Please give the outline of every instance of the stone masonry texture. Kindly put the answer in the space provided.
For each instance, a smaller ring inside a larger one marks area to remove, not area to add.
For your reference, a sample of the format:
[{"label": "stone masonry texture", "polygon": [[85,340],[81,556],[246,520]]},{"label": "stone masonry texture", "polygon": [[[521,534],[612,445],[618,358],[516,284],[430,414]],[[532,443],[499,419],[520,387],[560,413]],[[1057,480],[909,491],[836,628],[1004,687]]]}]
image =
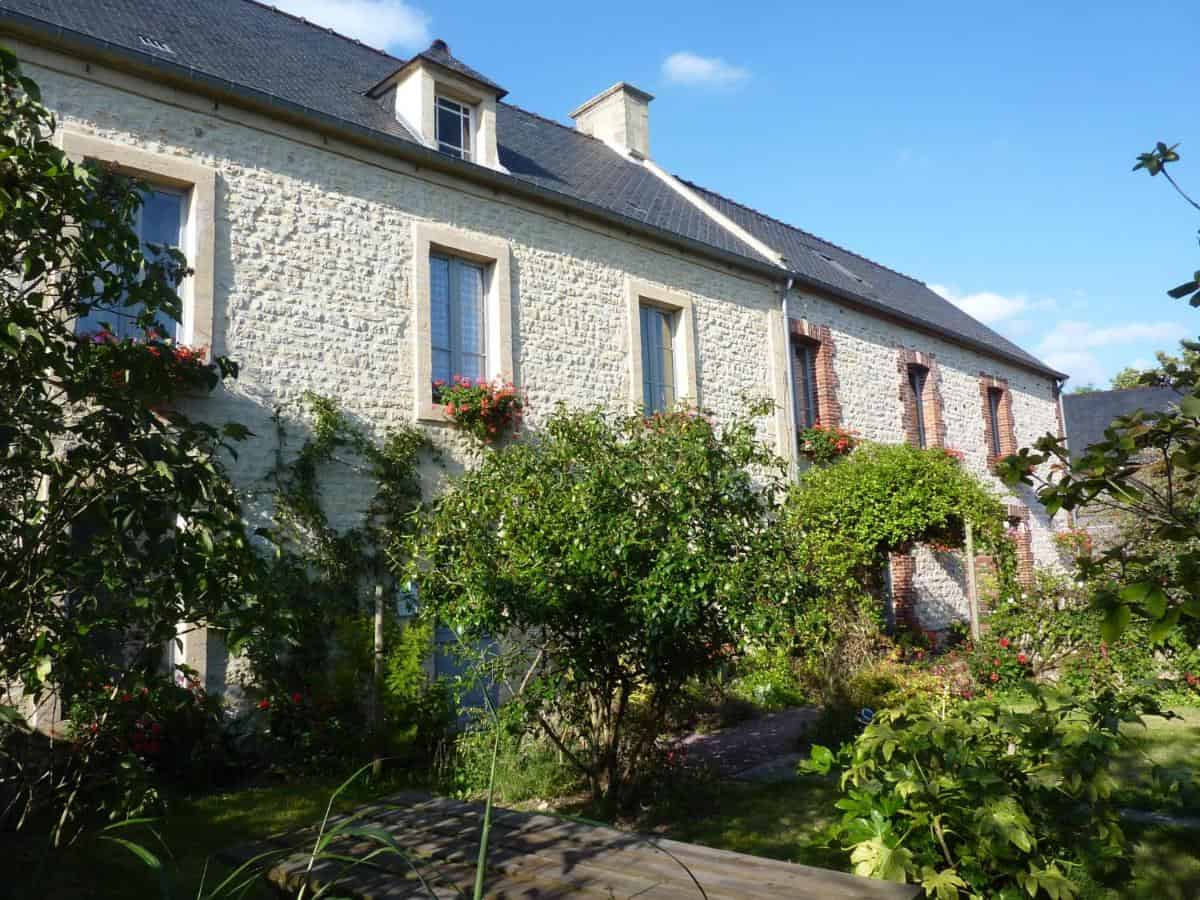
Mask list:
[{"label": "stone masonry texture", "polygon": [[[722,421],[742,412],[749,398],[771,396],[773,377],[769,320],[779,309],[778,286],[578,221],[570,221],[477,191],[457,190],[417,174],[396,172],[212,113],[202,113],[51,68],[29,65],[27,69],[64,125],[120,145],[191,159],[217,171],[213,351],[239,360],[242,374],[230,387],[193,403],[187,412],[210,420],[243,422],[256,435],[228,465],[256,520],[269,516],[270,495],[264,484],[279,449],[273,415],[280,409],[286,437],[284,457],[297,451],[305,436],[300,401],[307,390],[334,397],[350,417],[376,434],[397,423],[414,421],[413,221],[424,220],[503,240],[511,245],[512,327],[515,380],[528,394],[528,426],[536,429],[558,402],[623,410],[629,395],[629,354],[624,295],[626,277],[640,278],[688,295],[693,300],[699,401]],[[1011,417],[1016,440],[1023,445],[1058,427],[1053,380],[801,290],[791,295],[792,316],[808,323],[801,332],[822,343],[820,386],[831,393],[821,411],[870,441],[904,441],[898,359],[912,351],[937,359],[928,387],[940,397],[936,432],[945,446],[963,451],[968,468],[990,480],[980,403],[980,371],[1004,381],[1011,396]],[[934,629],[965,615],[962,567],[919,549],[912,578],[913,614],[921,626]],[[324,501],[334,526],[356,525],[372,488],[352,474],[333,468],[323,476]],[[474,458],[471,450],[448,425],[426,424],[431,439],[445,450],[445,461],[427,468],[429,492]],[[992,479],[1008,502],[1031,506],[1028,522],[1033,557],[1043,564],[1055,561],[1050,522],[1030,494],[1009,495]],[[792,440],[767,419],[760,435],[785,450]]]}]

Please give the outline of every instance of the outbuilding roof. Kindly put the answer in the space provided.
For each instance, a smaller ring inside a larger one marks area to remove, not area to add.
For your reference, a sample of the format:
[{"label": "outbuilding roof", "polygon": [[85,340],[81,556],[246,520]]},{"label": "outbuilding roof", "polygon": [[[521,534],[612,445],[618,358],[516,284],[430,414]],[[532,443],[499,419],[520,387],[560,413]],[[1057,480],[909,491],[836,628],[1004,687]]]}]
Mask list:
[{"label": "outbuilding roof", "polygon": [[[89,48],[106,57],[116,56],[203,90],[231,91],[294,118],[309,116],[322,124],[389,141],[393,147],[432,153],[369,91],[410,62],[253,0],[0,0],[0,28],[72,48]],[[594,212],[678,241],[690,248],[766,271],[776,263],[718,223],[641,164],[577,130],[504,102],[497,105],[498,156],[508,174],[487,175],[532,187],[544,199],[564,198]],[[1056,378],[1060,374],[916,280],[692,183],[693,191],[752,235],[785,256],[788,271],[800,281],[860,306]],[[505,89],[454,57],[444,43],[438,41],[419,57],[491,87],[502,97]],[[475,167],[472,162],[445,159],[445,166]]]}]

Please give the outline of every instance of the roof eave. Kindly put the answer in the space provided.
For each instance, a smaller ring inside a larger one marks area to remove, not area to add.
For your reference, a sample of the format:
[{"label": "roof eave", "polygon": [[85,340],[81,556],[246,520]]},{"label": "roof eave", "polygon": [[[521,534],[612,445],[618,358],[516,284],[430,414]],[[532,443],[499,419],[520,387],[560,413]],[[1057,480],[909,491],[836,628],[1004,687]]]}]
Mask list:
[{"label": "roof eave", "polygon": [[774,281],[789,277],[796,283],[816,289],[878,315],[1041,374],[1063,381],[1067,375],[956,333],[799,272],[789,272],[776,264],[728,251],[640,221],[592,203],[524,181],[517,177],[443,154],[419,144],[167,60],[0,7],[0,29],[39,43],[92,55],[99,62],[118,62],[221,99],[233,100],[252,109],[400,157],[421,166],[587,216],[616,227]]}]

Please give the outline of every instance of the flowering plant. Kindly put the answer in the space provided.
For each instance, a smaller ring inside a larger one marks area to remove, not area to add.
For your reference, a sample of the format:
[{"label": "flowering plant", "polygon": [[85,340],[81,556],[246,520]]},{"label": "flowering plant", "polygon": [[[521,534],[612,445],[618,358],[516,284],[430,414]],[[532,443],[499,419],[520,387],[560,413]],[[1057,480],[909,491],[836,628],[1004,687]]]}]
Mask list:
[{"label": "flowering plant", "polygon": [[434,400],[443,404],[446,415],[460,427],[484,443],[490,444],[510,431],[515,432],[521,421],[526,400],[511,382],[475,380],[455,375],[450,384],[440,380],[433,381]]},{"label": "flowering plant", "polygon": [[855,432],[836,426],[827,426],[817,422],[812,427],[800,430],[798,434],[800,452],[816,465],[827,465],[850,453],[857,444],[858,440]]},{"label": "flowering plant", "polygon": [[1093,549],[1093,540],[1091,534],[1084,528],[1068,528],[1062,531],[1055,532],[1053,536],[1053,542],[1060,551],[1074,560],[1081,560],[1091,558]]},{"label": "flowering plant", "polygon": [[208,348],[178,344],[151,328],[144,338],[119,339],[108,330],[100,330],[85,337],[95,348],[95,357],[103,368],[108,371],[114,384],[145,394],[148,401],[158,402],[171,399],[181,392],[199,389],[209,389],[216,380],[215,366],[207,361]]}]

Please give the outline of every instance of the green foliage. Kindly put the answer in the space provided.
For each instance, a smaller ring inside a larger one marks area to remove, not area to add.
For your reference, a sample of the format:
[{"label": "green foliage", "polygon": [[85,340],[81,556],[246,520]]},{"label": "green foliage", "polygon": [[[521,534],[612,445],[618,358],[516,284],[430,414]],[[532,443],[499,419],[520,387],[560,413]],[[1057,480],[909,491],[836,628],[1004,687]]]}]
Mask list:
[{"label": "green foliage", "polygon": [[751,648],[744,656],[736,661],[726,691],[729,696],[745,701],[760,710],[771,711],[802,705],[808,702],[808,695],[797,670],[797,661],[789,646],[776,643],[764,646]]},{"label": "green foliage", "polygon": [[889,552],[905,552],[918,542],[961,545],[965,521],[973,522],[979,547],[1000,558],[1005,572],[1011,572],[1012,549],[1005,532],[1005,511],[998,498],[981,482],[965,470],[955,456],[945,450],[864,444],[839,465],[809,470],[789,492],[784,513],[785,526],[799,535],[801,560],[808,581],[838,596],[858,596],[866,585],[877,589]]},{"label": "green foliage", "polygon": [[805,669],[815,692],[841,724],[832,727],[837,731],[851,726],[858,708],[846,700],[846,683],[853,673],[886,650],[881,635],[888,554],[908,551],[918,543],[961,545],[965,521],[973,524],[981,552],[990,553],[998,565],[998,583],[1007,594],[1016,590],[1014,551],[1005,529],[1005,509],[992,491],[964,469],[956,455],[946,450],[864,444],[837,465],[809,470],[789,492],[780,518],[796,546],[794,560],[804,579],[809,601],[800,609],[794,623],[797,645],[806,649]]},{"label": "green foliage", "polygon": [[[587,779],[593,793],[612,806],[690,679],[709,676],[749,633],[769,631],[795,595],[783,535],[771,519],[783,469],[767,448],[757,441],[752,421],[732,421],[719,433],[706,417],[686,412],[611,420],[598,412],[570,412],[560,407],[537,438],[490,453],[435,503],[424,520],[414,556],[424,613],[454,627],[466,644],[494,635],[511,642],[509,656],[533,665],[522,700],[542,729]],[[399,557],[408,556],[408,544],[400,543]],[[765,476],[757,484],[752,469]]]},{"label": "green foliage", "polygon": [[[298,743],[290,733],[275,730],[293,752],[285,756],[307,766],[362,746],[373,665],[372,629],[366,613],[372,588],[382,586],[389,611],[385,647],[406,639],[394,616],[400,592],[389,571],[384,547],[392,540],[410,533],[421,496],[418,468],[427,440],[416,426],[402,425],[390,428],[379,442],[350,420],[331,399],[311,393],[305,396],[309,435],[290,460],[286,459],[287,441],[282,412],[277,412],[278,459],[273,476],[274,521],[264,533],[274,548],[259,601],[264,611],[255,630],[240,635],[236,647],[249,660],[252,685],[269,699],[289,697],[298,691],[337,711],[326,718],[303,719],[309,739]],[[323,508],[322,478],[337,468],[369,478],[375,489],[361,526],[339,530],[332,526]],[[340,673],[333,673],[334,686],[327,683],[337,655],[341,654]]]},{"label": "green foliage", "polygon": [[919,699],[881,712],[854,742],[836,754],[816,746],[803,771],[825,774],[838,765],[845,794],[838,804],[843,819],[830,830],[830,838],[848,851],[854,871],[860,875],[922,884],[928,897],[954,897],[962,889],[977,897],[1075,897],[1082,880],[1117,886],[1128,881],[1132,846],[1122,829],[1113,794],[1117,786],[1112,762],[1127,742],[1120,723],[1140,721],[1140,716],[1163,714],[1153,699],[1102,693],[1083,700],[1035,692],[1033,709],[1019,712],[986,702]]},{"label": "green foliage", "polygon": [[[133,225],[142,200],[136,183],[98,165],[72,163],[54,143],[55,122],[10,52],[0,49],[0,311],[0,557],[0,685],[40,700],[55,689],[69,698],[85,693],[87,683],[114,685],[113,697],[133,690],[157,670],[162,647],[175,638],[176,622],[202,622],[237,629],[255,615],[254,595],[258,565],[244,529],[237,495],[223,472],[219,456],[247,433],[243,427],[198,424],[170,405],[180,393],[209,390],[237,370],[228,359],[205,361],[153,333],[153,324],[181,317],[178,287],[190,272],[177,250],[141,246]],[[91,802],[84,786],[98,784],[97,767],[107,756],[82,747],[49,774],[44,765],[13,765],[23,735],[0,726],[0,777],[11,778],[20,801],[5,808],[19,816],[44,802],[62,811],[55,839],[64,840],[75,809]],[[74,333],[75,318],[93,313],[132,317],[147,334],[139,343]]]}]

